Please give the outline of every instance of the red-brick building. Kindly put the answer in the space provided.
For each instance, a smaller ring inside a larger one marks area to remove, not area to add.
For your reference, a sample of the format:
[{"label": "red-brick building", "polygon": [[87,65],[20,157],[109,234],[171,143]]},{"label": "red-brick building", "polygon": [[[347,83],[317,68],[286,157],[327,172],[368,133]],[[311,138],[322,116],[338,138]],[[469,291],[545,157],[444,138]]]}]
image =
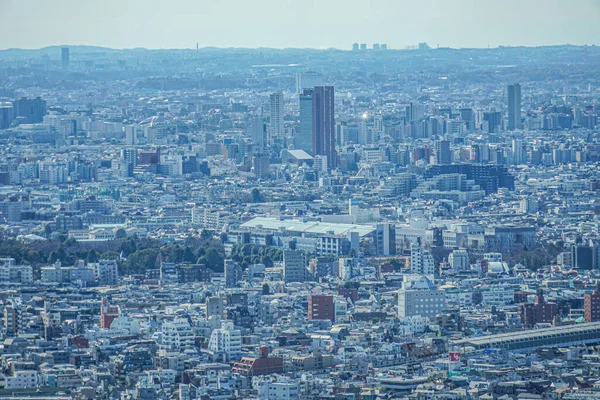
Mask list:
[{"label": "red-brick building", "polygon": [[244,357],[233,365],[232,372],[248,377],[260,375],[265,375],[279,373],[283,373],[283,358],[275,357],[269,357],[268,346],[261,346],[259,350],[259,358],[248,357]]},{"label": "red-brick building", "polygon": [[596,289],[591,293],[584,295],[584,318],[586,323],[592,322],[596,322],[600,321],[600,283]]},{"label": "red-brick building", "polygon": [[558,307],[556,303],[546,303],[542,292],[538,290],[538,293],[534,300],[534,303],[523,303],[519,305],[519,310],[522,324],[526,328],[532,328],[539,323],[552,323],[556,315],[558,315]]},{"label": "red-brick building", "polygon": [[308,320],[323,320],[328,319],[334,322],[335,318],[334,297],[331,295],[311,295],[308,299]]}]

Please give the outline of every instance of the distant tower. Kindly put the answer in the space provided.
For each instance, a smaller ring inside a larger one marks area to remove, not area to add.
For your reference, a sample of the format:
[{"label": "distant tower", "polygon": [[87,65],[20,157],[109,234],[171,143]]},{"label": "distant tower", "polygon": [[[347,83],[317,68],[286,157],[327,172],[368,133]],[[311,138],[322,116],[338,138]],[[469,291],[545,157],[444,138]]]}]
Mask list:
[{"label": "distant tower", "polygon": [[313,118],[313,89],[304,89],[302,95],[301,93],[299,103],[300,113],[300,126],[294,137],[294,145],[295,149],[303,150],[309,153],[312,153],[312,140]]},{"label": "distant tower", "polygon": [[263,121],[261,117],[255,117],[250,119],[247,130],[248,132],[248,136],[250,136],[253,144],[259,152],[262,152],[264,148],[264,125]]},{"label": "distant tower", "polygon": [[332,169],[336,167],[337,159],[335,144],[334,90],[334,86],[319,86],[314,88],[312,99],[312,122],[313,126],[312,133],[313,155],[323,155],[327,157],[327,164],[328,168]]},{"label": "distant tower", "polygon": [[517,84],[508,85],[508,130],[522,129],[521,114],[521,88],[520,84],[516,83]]},{"label": "distant tower", "polygon": [[352,47],[353,52],[354,51],[358,51],[359,49],[359,45],[358,43],[354,43]]},{"label": "distant tower", "polygon": [[284,97],[283,92],[279,91],[271,94],[270,97],[270,139],[272,142],[274,138],[282,139],[284,136]]},{"label": "distant tower", "polygon": [[67,69],[69,65],[70,59],[69,48],[67,47],[63,47],[61,52],[62,56],[62,63],[63,69]]}]

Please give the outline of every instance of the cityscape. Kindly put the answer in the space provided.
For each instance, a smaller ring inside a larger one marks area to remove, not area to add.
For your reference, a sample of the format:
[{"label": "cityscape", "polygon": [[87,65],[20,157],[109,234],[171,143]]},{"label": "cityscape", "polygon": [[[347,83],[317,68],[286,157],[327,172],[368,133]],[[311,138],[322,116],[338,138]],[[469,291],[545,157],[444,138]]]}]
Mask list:
[{"label": "cityscape", "polygon": [[187,49],[116,48],[61,44],[35,49],[7,48],[0,52],[0,399],[60,400],[67,399],[176,400],[211,399],[310,400],[444,399],[532,400],[537,399],[600,400],[600,49],[597,45],[507,46],[456,49],[423,42],[397,48],[382,38],[379,43],[354,42],[350,37],[344,49],[204,47],[200,42]]}]

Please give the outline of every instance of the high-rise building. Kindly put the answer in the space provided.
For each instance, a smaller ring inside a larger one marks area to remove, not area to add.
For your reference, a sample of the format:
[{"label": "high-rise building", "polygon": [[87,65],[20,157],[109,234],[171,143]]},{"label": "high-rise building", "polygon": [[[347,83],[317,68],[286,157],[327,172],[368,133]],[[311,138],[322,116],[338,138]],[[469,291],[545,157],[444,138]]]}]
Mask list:
[{"label": "high-rise building", "polygon": [[513,164],[518,165],[523,164],[525,161],[525,153],[523,145],[523,141],[518,139],[514,139],[513,138],[512,143]]},{"label": "high-rise building", "polygon": [[403,281],[403,286],[398,292],[398,314],[399,318],[414,316],[419,316],[433,318],[444,310],[446,302],[444,291],[437,288],[431,280],[425,276],[421,276],[416,280],[411,281],[407,280]]},{"label": "high-rise building", "polygon": [[358,51],[359,49],[359,45],[358,43],[354,43],[352,46],[352,50],[354,51]]},{"label": "high-rise building", "polygon": [[592,322],[596,322],[600,321],[600,283],[592,293],[588,293],[584,294],[584,319],[586,323]]},{"label": "high-rise building", "polygon": [[307,273],[306,258],[303,252],[296,250],[285,250],[283,253],[284,279],[286,283],[295,282],[305,282],[307,278]]},{"label": "high-rise building", "polygon": [[452,158],[450,148],[450,142],[447,140],[437,140],[435,143],[436,149],[435,153],[436,159],[436,164],[440,165],[444,165],[451,164]]},{"label": "high-rise building", "polygon": [[522,129],[523,128],[521,120],[521,88],[520,84],[516,83],[517,84],[508,85],[508,130]]},{"label": "high-rise building", "polygon": [[270,176],[270,163],[269,156],[265,154],[256,154],[252,159],[252,171],[257,179],[268,179]]},{"label": "high-rise building", "polygon": [[13,102],[13,119],[22,118],[24,123],[28,123],[30,124],[43,122],[43,119],[46,114],[46,101],[38,97],[34,99],[29,99],[24,97],[20,99]]},{"label": "high-rise building", "polygon": [[69,65],[70,61],[69,47],[63,47],[61,50],[62,61],[62,65],[64,69],[67,69]]},{"label": "high-rise building", "polygon": [[433,257],[431,253],[427,250],[423,250],[419,241],[416,241],[411,244],[411,256],[410,254],[411,272],[413,274],[426,275],[433,276],[435,272],[435,266]]},{"label": "high-rise building", "polygon": [[270,97],[270,135],[269,139],[271,142],[276,139],[280,140],[284,138],[284,97],[283,92],[279,91],[271,94]]},{"label": "high-rise building", "polygon": [[253,117],[249,122],[247,129],[247,134],[252,140],[253,144],[259,152],[264,150],[265,139],[264,136],[264,124],[262,118],[258,117]]},{"label": "high-rise building", "polygon": [[386,223],[376,224],[375,238],[376,256],[387,256],[396,254],[396,228],[394,224]]},{"label": "high-rise building", "polygon": [[327,162],[328,168],[332,169],[337,166],[337,157],[335,145],[334,86],[319,86],[314,88],[312,107],[313,111],[312,118],[313,127],[312,132],[313,155],[323,155],[327,157]]},{"label": "high-rise building", "polygon": [[324,79],[323,75],[317,72],[311,71],[296,74],[296,93],[300,95],[306,89],[311,89],[317,86],[324,86]]},{"label": "high-rise building", "polygon": [[327,319],[333,322],[335,321],[334,296],[330,295],[310,295],[308,298],[308,320],[323,320]]},{"label": "high-rise building", "polygon": [[299,128],[294,137],[294,145],[295,149],[300,149],[312,154],[313,146],[312,148],[313,124],[313,89],[304,89],[299,98],[300,124]]},{"label": "high-rise building", "polygon": [[497,111],[489,111],[483,113],[483,130],[488,133],[494,133],[499,131],[502,124],[502,116],[501,112]]},{"label": "high-rise building", "polygon": [[0,129],[5,129],[9,128],[13,120],[13,107],[11,103],[5,104],[0,103]]}]

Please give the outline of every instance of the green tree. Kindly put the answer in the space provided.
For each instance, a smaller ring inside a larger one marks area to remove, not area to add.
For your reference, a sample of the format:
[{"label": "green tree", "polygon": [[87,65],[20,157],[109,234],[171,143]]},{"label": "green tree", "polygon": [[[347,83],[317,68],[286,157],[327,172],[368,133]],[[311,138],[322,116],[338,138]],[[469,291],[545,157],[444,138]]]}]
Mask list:
[{"label": "green tree", "polygon": [[270,293],[270,288],[268,284],[266,282],[262,287],[262,295],[269,295]]}]

